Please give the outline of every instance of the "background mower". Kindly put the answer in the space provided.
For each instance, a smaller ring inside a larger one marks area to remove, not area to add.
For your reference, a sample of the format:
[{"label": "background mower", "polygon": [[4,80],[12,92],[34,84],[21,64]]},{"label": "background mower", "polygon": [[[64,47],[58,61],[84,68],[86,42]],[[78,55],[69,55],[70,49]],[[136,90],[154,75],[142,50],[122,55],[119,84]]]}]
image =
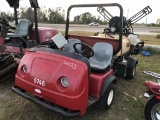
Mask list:
[{"label": "background mower", "polygon": [[[44,47],[36,47],[31,49],[25,54],[20,63],[17,72],[15,81],[15,85],[12,90],[25,98],[64,115],[65,116],[84,116],[88,107],[95,103],[96,106],[101,109],[108,109],[112,104],[115,92],[114,91],[114,84],[116,83],[116,79],[115,75],[120,75],[124,77],[129,76],[129,78],[133,78],[134,69],[138,61],[135,59],[128,56],[131,50],[130,40],[124,35],[124,24],[123,10],[122,6],[116,3],[111,4],[94,4],[72,5],[68,8],[67,15],[66,25],[65,38],[59,33],[53,37],[52,36],[52,41],[59,49],[48,48]],[[115,19],[118,29],[117,34],[112,34],[118,37],[113,38],[104,36],[92,36],[88,37],[84,36],[70,35],[68,34],[69,24],[69,17],[71,9],[77,7],[106,7],[109,6],[114,6],[118,7],[120,11],[120,15]],[[132,33],[131,34],[137,39],[133,40],[137,43],[133,47],[139,49],[144,43],[139,43],[139,39],[134,36],[139,36]],[[124,40],[128,41],[125,44],[127,48],[126,52],[123,51]],[[131,72],[127,72],[132,70],[132,76]]]}]

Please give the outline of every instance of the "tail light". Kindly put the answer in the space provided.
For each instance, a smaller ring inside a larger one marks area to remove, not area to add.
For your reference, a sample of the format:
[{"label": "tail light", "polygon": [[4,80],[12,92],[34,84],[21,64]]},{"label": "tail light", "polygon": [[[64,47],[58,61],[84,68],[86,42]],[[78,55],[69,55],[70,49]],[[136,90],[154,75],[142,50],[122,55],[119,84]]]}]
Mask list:
[{"label": "tail light", "polygon": [[68,87],[69,85],[69,81],[67,77],[62,77],[61,79],[61,83],[63,87]]},{"label": "tail light", "polygon": [[25,65],[22,66],[22,70],[26,75],[27,71],[27,66]]}]

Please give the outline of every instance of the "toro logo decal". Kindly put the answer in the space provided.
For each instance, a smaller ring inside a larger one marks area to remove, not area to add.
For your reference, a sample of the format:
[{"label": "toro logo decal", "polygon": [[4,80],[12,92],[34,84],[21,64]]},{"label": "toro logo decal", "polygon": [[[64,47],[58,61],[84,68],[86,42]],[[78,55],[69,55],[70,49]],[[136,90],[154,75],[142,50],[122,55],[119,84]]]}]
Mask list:
[{"label": "toro logo decal", "polygon": [[64,61],[64,64],[72,68],[72,69],[76,69],[77,67],[77,65],[76,64],[69,61]]},{"label": "toro logo decal", "polygon": [[37,78],[34,78],[34,83],[44,87],[45,85],[45,81],[41,80]]},{"label": "toro logo decal", "polygon": [[35,92],[41,94],[42,93],[40,89],[35,89]]}]

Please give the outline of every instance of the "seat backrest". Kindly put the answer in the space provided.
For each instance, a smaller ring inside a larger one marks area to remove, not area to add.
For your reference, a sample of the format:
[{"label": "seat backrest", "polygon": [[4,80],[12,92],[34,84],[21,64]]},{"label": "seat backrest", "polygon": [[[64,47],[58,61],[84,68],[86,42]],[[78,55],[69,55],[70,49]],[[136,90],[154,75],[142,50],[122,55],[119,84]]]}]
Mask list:
[{"label": "seat backrest", "polygon": [[[73,47],[74,44],[76,43],[80,43],[82,42],[78,39],[68,39],[68,45],[67,43],[64,47],[64,51],[72,52],[76,52],[75,51]],[[77,47],[76,48],[80,50],[81,50],[82,46],[81,45],[77,45]]]},{"label": "seat backrest", "polygon": [[16,28],[16,32],[14,33],[19,34],[23,34],[25,36],[26,35],[27,36],[29,31],[30,23],[29,21],[25,19],[21,19],[17,25]]},{"label": "seat backrest", "polygon": [[111,61],[113,56],[113,46],[111,44],[99,42],[97,43],[93,46],[94,56],[92,58],[99,62],[102,62]]},{"label": "seat backrest", "polygon": [[99,43],[95,43],[93,47],[94,54],[89,60],[92,71],[98,72],[98,73],[107,71],[108,70],[112,67],[113,51],[113,47],[112,45],[108,43],[98,42]]}]

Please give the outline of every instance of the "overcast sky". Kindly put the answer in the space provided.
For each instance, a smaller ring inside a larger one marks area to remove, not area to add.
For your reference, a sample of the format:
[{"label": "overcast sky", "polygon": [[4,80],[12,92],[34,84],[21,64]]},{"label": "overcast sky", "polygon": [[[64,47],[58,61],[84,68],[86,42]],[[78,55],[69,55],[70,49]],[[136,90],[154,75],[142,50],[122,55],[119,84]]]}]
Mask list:
[{"label": "overcast sky", "polygon": [[[127,14],[128,12],[128,18],[132,16],[138,12],[145,7],[149,5],[152,9],[153,10],[151,14],[144,18],[138,23],[142,23],[147,21],[147,23],[156,23],[156,21],[159,17],[160,19],[160,0],[97,0],[99,1],[91,0],[56,0],[58,1],[52,0],[38,0],[39,4],[40,7],[45,6],[46,8],[51,7],[49,8],[62,7],[65,11],[66,13],[67,9],[70,5],[77,4],[89,4],[112,3],[118,3],[122,5],[124,12],[124,16],[126,16],[127,18]],[[73,20],[73,16],[83,13],[88,11],[92,13],[92,15],[99,16],[97,15],[101,15],[100,14],[96,12],[96,8],[90,8],[86,9],[72,9],[71,13],[71,17]],[[1,4],[0,11],[13,11],[13,9],[10,9],[8,4],[7,4],[6,0],[1,0]],[[105,8],[114,16],[118,14],[117,13],[118,9]],[[29,0],[22,0],[20,4],[20,6],[28,6],[29,8]]]}]

